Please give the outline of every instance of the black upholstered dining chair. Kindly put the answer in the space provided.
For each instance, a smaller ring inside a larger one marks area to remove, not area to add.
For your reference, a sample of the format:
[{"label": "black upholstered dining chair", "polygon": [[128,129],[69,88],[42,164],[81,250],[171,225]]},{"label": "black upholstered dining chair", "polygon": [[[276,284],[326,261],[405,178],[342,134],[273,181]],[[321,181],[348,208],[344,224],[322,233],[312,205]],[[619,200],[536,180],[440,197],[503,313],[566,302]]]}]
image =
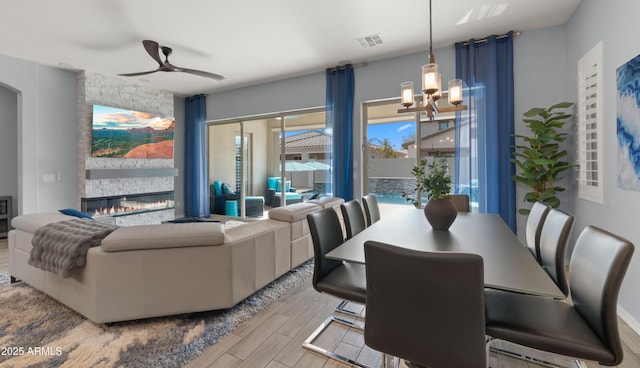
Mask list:
[{"label": "black upholstered dining chair", "polygon": [[565,258],[567,244],[573,227],[574,220],[574,216],[558,209],[550,209],[545,219],[540,236],[539,244],[540,264],[554,281],[566,297],[569,293],[569,286],[566,274],[565,265],[566,265]]},{"label": "black upholstered dining chair", "polygon": [[366,223],[362,206],[359,200],[355,199],[340,205],[341,210],[343,217],[346,230],[346,240],[351,238],[366,228]]},{"label": "black upholstered dining chair", "polygon": [[539,241],[543,225],[550,208],[551,207],[546,204],[537,200],[532,206],[529,213],[526,225],[525,238],[526,236],[526,245],[539,263],[540,263]]},{"label": "black upholstered dining chair", "polygon": [[[347,301],[364,304],[366,300],[366,285],[365,266],[361,264],[343,262],[325,257],[326,254],[344,242],[341,226],[337,213],[333,208],[328,208],[318,212],[308,214],[307,218],[314,248],[314,270],[312,280],[313,288],[319,292],[329,294]],[[353,361],[343,356],[333,353],[312,343],[333,321],[338,323],[361,330],[363,326],[337,317],[331,316],[303,343],[303,347],[333,359],[353,364]]]},{"label": "black upholstered dining chair", "polygon": [[367,285],[365,328],[365,345],[383,353],[384,368],[394,361],[391,356],[410,361],[413,367],[450,368],[485,368],[487,363],[487,353],[485,341],[484,282],[483,260],[479,255],[449,252],[422,252],[368,240],[364,245]]},{"label": "black upholstered dining chair", "polygon": [[375,194],[368,194],[362,198],[363,205],[367,223],[367,227],[380,220],[380,212],[377,200]]},{"label": "black upholstered dining chair", "polygon": [[465,194],[452,194],[451,196],[451,200],[452,200],[458,212],[470,212],[470,209],[469,196]]},{"label": "black upholstered dining chair", "polygon": [[619,290],[634,250],[634,245],[625,239],[593,226],[587,226],[582,232],[577,240],[571,259],[569,274],[570,295],[573,305],[559,300],[523,294],[498,292],[491,290],[485,291],[486,331],[491,338],[488,342],[488,346],[498,339],[528,347],[574,358],[595,361],[602,365],[613,366],[622,363],[623,355],[617,321],[617,302]]}]

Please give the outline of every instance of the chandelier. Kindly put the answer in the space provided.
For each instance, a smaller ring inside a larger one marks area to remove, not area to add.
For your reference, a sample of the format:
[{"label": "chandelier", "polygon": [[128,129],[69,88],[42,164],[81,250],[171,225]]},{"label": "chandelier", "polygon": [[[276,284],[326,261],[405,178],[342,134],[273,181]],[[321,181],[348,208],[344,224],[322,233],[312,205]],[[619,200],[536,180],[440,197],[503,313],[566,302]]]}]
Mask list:
[{"label": "chandelier", "polygon": [[405,109],[399,109],[397,113],[416,112],[426,112],[428,117],[432,120],[438,112],[449,112],[466,110],[467,106],[460,104],[463,102],[462,87],[462,80],[456,79],[448,81],[448,103],[454,106],[448,107],[442,107],[438,108],[437,102],[442,96],[441,75],[438,71],[438,66],[435,62],[435,58],[432,46],[432,9],[431,0],[429,2],[429,33],[430,37],[429,54],[429,63],[422,67],[422,82],[423,102],[422,106],[412,107],[415,103],[414,96],[414,82],[405,82],[401,83],[401,103]]}]

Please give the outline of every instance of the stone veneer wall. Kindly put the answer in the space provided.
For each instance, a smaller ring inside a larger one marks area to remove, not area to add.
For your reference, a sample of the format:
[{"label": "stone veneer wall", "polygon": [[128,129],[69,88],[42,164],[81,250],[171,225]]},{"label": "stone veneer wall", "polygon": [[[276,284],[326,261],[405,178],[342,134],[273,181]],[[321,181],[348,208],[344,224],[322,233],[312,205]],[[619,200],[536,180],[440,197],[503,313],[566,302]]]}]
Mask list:
[{"label": "stone veneer wall", "polygon": [[[86,71],[78,73],[78,192],[77,207],[80,208],[80,198],[87,198],[131,194],[170,191],[174,191],[174,177],[146,177],[99,179],[86,179],[86,170],[99,169],[133,169],[156,168],[174,168],[174,159],[144,159],[98,158],[91,157],[92,117],[92,108],[93,104],[103,105],[145,112],[158,113],[169,116],[174,116],[174,97],[172,93],[151,88],[123,77],[107,76]],[[119,217],[116,218],[116,224],[124,226],[131,225],[157,223],[175,218],[175,209]]]}]

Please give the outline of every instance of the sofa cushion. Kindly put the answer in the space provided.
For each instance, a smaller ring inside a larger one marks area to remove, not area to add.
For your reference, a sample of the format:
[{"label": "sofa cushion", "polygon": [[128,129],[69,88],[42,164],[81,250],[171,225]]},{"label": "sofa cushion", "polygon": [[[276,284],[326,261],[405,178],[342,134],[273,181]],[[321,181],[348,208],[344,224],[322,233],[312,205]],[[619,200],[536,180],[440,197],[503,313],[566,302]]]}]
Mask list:
[{"label": "sofa cushion", "polygon": [[312,203],[320,205],[324,209],[331,207],[336,207],[340,206],[340,204],[344,203],[344,199],[337,197],[322,197],[317,199],[309,200],[308,203]]},{"label": "sofa cushion", "polygon": [[11,223],[14,228],[30,233],[35,233],[37,229],[48,224],[57,222],[71,220],[77,218],[59,213],[34,213],[32,214],[27,214],[15,217]]},{"label": "sofa cushion", "polygon": [[214,181],[212,185],[214,190],[213,194],[216,195],[221,195],[223,194],[222,189],[222,181],[217,180],[215,181]]},{"label": "sofa cushion", "polygon": [[295,203],[284,207],[280,207],[273,209],[269,210],[269,218],[276,220],[292,223],[298,221],[302,220],[306,218],[307,214],[319,211],[323,208],[317,204],[309,203]]},{"label": "sofa cushion", "polygon": [[227,228],[226,235],[226,242],[235,242],[246,238],[255,237],[256,235],[274,231],[275,229],[286,228],[290,225],[281,221],[274,221],[269,219],[263,220],[251,221],[244,224],[244,225]]},{"label": "sofa cushion", "polygon": [[108,252],[149,249],[170,248],[194,246],[202,246],[219,245],[224,243],[225,235],[224,227],[221,223],[209,222],[195,222],[191,223],[168,223],[157,225],[145,225],[122,227],[117,229],[102,240],[101,246],[103,251]]}]

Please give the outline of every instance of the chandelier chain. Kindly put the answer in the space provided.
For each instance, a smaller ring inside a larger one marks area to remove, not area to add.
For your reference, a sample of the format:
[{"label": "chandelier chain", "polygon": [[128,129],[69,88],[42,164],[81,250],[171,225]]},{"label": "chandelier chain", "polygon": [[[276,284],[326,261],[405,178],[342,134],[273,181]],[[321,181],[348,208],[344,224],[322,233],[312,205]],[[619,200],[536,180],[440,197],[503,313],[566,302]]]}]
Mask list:
[{"label": "chandelier chain", "polygon": [[433,1],[429,0],[429,33],[430,37],[429,54],[429,62],[433,64],[434,62],[435,64],[435,57],[434,55],[432,46],[433,42],[432,37],[433,33],[432,28],[432,2]]}]

